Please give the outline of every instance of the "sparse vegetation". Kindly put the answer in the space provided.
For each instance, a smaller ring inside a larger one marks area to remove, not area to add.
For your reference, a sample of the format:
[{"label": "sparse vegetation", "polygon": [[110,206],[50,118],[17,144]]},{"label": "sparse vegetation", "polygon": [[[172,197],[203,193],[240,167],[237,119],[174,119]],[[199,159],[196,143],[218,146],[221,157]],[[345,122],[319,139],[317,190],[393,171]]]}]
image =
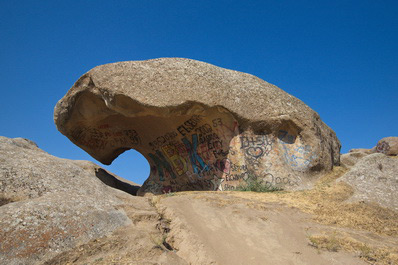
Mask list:
[{"label": "sparse vegetation", "polygon": [[341,182],[335,183],[335,180],[348,170],[341,167],[336,167],[332,172],[320,178],[313,189],[301,191],[289,191],[273,193],[236,193],[234,196],[267,202],[273,201],[282,202],[290,206],[298,208],[307,213],[314,214],[314,220],[320,223],[331,225],[336,225],[349,228],[360,229],[376,233],[381,235],[394,236],[398,236],[398,212],[369,203],[357,202],[352,203],[345,201],[353,195],[353,188],[347,184]]},{"label": "sparse vegetation", "polygon": [[239,191],[243,191],[262,192],[271,192],[278,191],[282,190],[282,188],[270,185],[270,184],[260,180],[256,179],[250,179],[245,183],[247,184],[242,184],[237,187],[236,190]]},{"label": "sparse vegetation", "polygon": [[318,180],[313,189],[302,191],[289,191],[273,193],[235,193],[234,196],[261,202],[280,202],[308,213],[313,214],[314,220],[322,224],[354,229],[352,233],[348,233],[348,235],[322,235],[308,236],[309,244],[321,251],[322,249],[331,251],[335,251],[340,249],[354,253],[359,257],[372,264],[398,264],[398,248],[387,244],[365,244],[365,239],[358,240],[355,236],[356,231],[360,230],[369,232],[375,235],[394,237],[398,236],[398,212],[375,204],[362,202],[348,202],[347,199],[351,197],[353,193],[353,188],[347,184],[342,182],[334,182],[348,170],[342,167],[335,167],[331,173],[325,175]]},{"label": "sparse vegetation", "polygon": [[157,233],[156,235],[152,235],[150,236],[151,240],[154,244],[155,246],[153,247],[158,248],[165,250],[166,247],[164,246],[168,243],[166,241],[167,235],[165,234],[160,235],[160,237]]},{"label": "sparse vegetation", "polygon": [[351,252],[357,253],[358,257],[372,264],[388,265],[393,264],[398,264],[398,249],[390,247],[379,247],[371,246],[356,240],[350,237],[342,235],[338,236],[334,233],[331,235],[324,234],[322,235],[317,235],[309,236],[310,245],[320,250],[337,251],[341,249]]},{"label": "sparse vegetation", "polygon": [[167,236],[170,231],[170,226],[171,220],[167,219],[164,215],[164,214],[159,207],[159,203],[162,197],[167,196],[173,196],[176,194],[174,193],[167,193],[166,195],[156,196],[152,196],[149,200],[149,204],[154,207],[159,216],[158,221],[156,228],[161,232],[160,237],[158,234],[154,235],[150,235],[151,241],[155,244],[154,248],[159,248],[163,250],[173,251],[173,247],[167,242]]},{"label": "sparse vegetation", "polygon": [[341,247],[335,235],[334,234],[331,236],[309,236],[310,245],[318,249],[325,249],[331,252],[336,252],[341,249]]}]

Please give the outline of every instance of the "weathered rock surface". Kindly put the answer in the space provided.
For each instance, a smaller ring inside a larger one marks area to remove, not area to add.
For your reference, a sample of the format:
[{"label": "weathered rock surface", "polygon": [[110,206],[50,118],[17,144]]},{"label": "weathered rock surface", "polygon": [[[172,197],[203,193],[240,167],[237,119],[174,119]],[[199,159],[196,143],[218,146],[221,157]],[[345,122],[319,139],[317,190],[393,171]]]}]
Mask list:
[{"label": "weathered rock surface", "polygon": [[398,137],[384,137],[386,138],[382,138],[377,144],[376,148],[376,152],[381,153],[388,155],[398,155]]},{"label": "weathered rock surface", "polygon": [[360,148],[356,149],[353,149],[349,150],[349,153],[358,153],[371,154],[376,152],[376,148],[375,147],[371,149]]},{"label": "weathered rock surface", "polygon": [[355,201],[361,201],[377,203],[384,207],[398,210],[398,157],[390,157],[380,153],[368,155],[358,161],[351,169],[351,170],[339,179],[351,185],[355,191],[350,200]]},{"label": "weathered rock surface", "polygon": [[[0,258],[0,264],[36,264],[47,260],[63,252],[94,239],[102,237],[132,222],[121,208],[124,203],[120,198],[133,196],[106,186],[97,176],[99,167],[90,162],[74,161],[54,157],[40,149],[31,141],[21,138],[10,139],[5,137],[0,137]],[[105,172],[101,172],[104,180],[111,181],[112,176]],[[113,183],[119,183],[115,179]]]},{"label": "weathered rock surface", "polygon": [[230,190],[250,179],[258,179],[270,185],[283,186],[289,190],[311,186],[314,174],[330,169],[340,161],[340,143],[333,131],[321,121],[319,115],[298,99],[286,93],[277,87],[251,75],[218,67],[198,61],[178,58],[164,58],[152,60],[113,63],[96,67],[81,77],[55,107],[54,119],[58,130],[100,162],[108,165],[119,155],[129,149],[135,149],[146,157],[151,167],[151,174],[140,189],[139,194],[189,190]]},{"label": "weathered rock surface", "polygon": [[[315,236],[331,234],[333,242],[339,242],[336,236],[360,238],[356,243],[365,242],[370,255],[375,247],[388,247],[389,252],[383,256],[388,258],[386,264],[396,264],[397,243],[396,212],[386,212],[380,219],[370,218],[371,226],[366,231],[337,226],[346,223],[344,218],[351,220],[359,211],[362,215],[366,208],[349,206],[349,216],[342,214],[335,217],[344,219],[336,224],[332,217],[332,226],[315,223],[309,213],[304,213],[298,209],[310,210],[325,218],[325,213],[318,210],[327,208],[334,209],[337,201],[342,206],[345,191],[351,194],[351,189],[340,192],[335,200],[336,187],[322,178],[314,189],[307,192],[287,192],[265,193],[231,192],[220,193],[208,192],[191,192],[149,197],[139,197],[105,186],[103,182],[116,183],[109,180],[111,175],[104,177],[107,172],[101,172],[104,182],[99,180],[97,165],[86,161],[73,161],[54,157],[39,149],[35,144],[22,138],[10,139],[0,136],[0,264],[42,264],[46,265],[61,264],[94,264],[98,265],[117,264],[171,264],[175,265],[200,264],[368,264],[355,254],[344,252],[340,245],[334,245],[339,252],[325,251],[311,239]],[[387,229],[389,237],[370,233],[376,224]],[[387,175],[396,170],[396,166],[390,168],[389,162],[382,166]],[[388,157],[382,154],[374,154],[364,158],[379,156],[398,161],[396,157]],[[337,210],[347,212],[347,204]],[[368,255],[370,261],[378,261],[374,256]],[[329,182],[335,180],[326,176]]]},{"label": "weathered rock surface", "polygon": [[[340,157],[340,161],[341,165],[346,167],[349,168],[353,167],[359,160],[368,155],[370,155],[366,152],[360,152],[362,151],[356,152],[351,152],[351,149],[350,152],[346,154],[342,154]],[[357,150],[356,148],[355,150]]]}]

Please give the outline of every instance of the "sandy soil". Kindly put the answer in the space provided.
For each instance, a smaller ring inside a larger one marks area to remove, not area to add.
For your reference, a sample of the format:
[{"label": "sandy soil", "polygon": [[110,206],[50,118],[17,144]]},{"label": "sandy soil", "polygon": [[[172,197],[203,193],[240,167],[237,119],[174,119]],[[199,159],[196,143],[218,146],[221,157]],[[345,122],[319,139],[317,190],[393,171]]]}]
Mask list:
[{"label": "sandy soil", "polygon": [[398,264],[398,212],[375,205],[346,202],[353,192],[348,185],[334,182],[345,170],[337,169],[334,173],[326,176],[310,191],[261,193],[245,192],[187,192],[148,197],[133,197],[126,194],[119,198],[126,203],[122,207],[132,221],[131,225],[122,228],[110,235],[80,246],[69,252],[61,254],[46,264],[229,264],[391,264]]},{"label": "sandy soil", "polygon": [[176,253],[191,264],[367,264],[353,255],[342,251],[337,252],[319,251],[309,245],[309,238],[310,234],[326,228],[311,221],[309,216],[299,211],[277,203],[260,203],[246,199],[239,199],[232,195],[211,193],[199,193],[163,198],[159,204],[166,218],[171,220],[171,229],[168,239],[178,251]]}]

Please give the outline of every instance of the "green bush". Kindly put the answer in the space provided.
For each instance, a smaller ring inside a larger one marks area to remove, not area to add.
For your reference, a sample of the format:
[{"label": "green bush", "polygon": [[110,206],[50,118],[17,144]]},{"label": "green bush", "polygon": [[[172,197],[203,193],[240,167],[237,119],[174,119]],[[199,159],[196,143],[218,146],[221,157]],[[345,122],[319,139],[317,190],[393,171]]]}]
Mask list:
[{"label": "green bush", "polygon": [[236,189],[238,191],[243,191],[262,192],[271,192],[278,191],[282,190],[282,188],[273,186],[268,183],[265,182],[257,179],[250,179],[244,184],[239,185]]}]

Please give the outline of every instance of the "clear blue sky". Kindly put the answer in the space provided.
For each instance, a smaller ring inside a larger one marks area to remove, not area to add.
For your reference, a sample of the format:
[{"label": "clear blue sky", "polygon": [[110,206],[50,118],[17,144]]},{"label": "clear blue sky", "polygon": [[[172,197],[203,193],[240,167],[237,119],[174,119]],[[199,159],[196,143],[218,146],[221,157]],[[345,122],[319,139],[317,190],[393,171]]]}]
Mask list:
[{"label": "clear blue sky", "polygon": [[[151,59],[161,57],[182,57],[200,60],[223,67],[253,74],[280,87],[303,101],[320,114],[321,118],[336,132],[342,144],[342,154],[353,148],[372,148],[381,137],[398,135],[398,1],[339,0],[331,1],[249,1],[188,1],[161,0],[101,1],[18,1],[0,0],[0,78],[1,90],[0,135],[10,137],[22,137],[32,139],[44,150],[56,156],[73,159],[95,160],[57,131],[53,122],[53,107],[80,76],[95,66],[118,61]],[[123,177],[141,184],[149,174],[147,162],[132,150],[117,159],[109,169]]]}]

